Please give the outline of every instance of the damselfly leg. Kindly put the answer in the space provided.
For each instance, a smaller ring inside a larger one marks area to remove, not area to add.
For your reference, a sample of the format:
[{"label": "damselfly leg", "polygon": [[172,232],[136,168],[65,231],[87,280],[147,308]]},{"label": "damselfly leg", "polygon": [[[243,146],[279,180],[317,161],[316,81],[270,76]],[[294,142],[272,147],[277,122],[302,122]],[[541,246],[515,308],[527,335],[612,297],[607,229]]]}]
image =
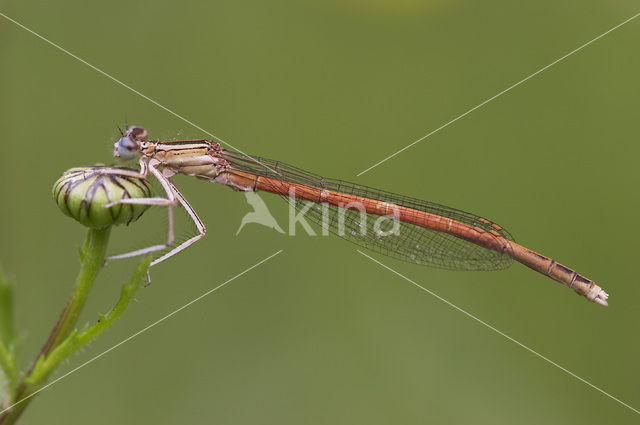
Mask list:
[{"label": "damselfly leg", "polygon": [[168,215],[168,225],[167,242],[164,244],[159,244],[128,252],[107,257],[104,262],[114,260],[135,257],[167,249],[173,246],[175,239],[175,232],[173,207],[179,205],[183,206],[193,221],[199,233],[186,241],[175,247],[169,252],[151,262],[150,266],[156,265],[186,248],[205,235],[206,229],[202,221],[180,192],[163,173],[156,168],[153,162],[148,163],[141,161],[141,169],[140,173],[131,173],[124,170],[121,174],[139,178],[145,178],[147,170],[154,175],[165,191],[166,198],[159,197],[145,198],[130,198],[122,199],[116,202],[108,204],[104,207],[109,208],[119,204],[134,204],[156,206],[166,206]]}]

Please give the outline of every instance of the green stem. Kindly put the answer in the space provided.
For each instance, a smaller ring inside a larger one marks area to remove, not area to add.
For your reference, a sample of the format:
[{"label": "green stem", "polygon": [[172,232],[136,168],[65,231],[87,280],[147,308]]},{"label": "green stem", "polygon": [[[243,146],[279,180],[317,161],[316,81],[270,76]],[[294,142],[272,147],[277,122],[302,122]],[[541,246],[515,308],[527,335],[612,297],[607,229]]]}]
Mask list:
[{"label": "green stem", "polygon": [[86,241],[81,251],[81,258],[82,264],[73,290],[64,309],[58,319],[45,344],[42,348],[38,357],[46,357],[63,339],[67,337],[74,328],[98,273],[103,265],[110,233],[111,227],[103,229],[89,229]]},{"label": "green stem", "polygon": [[15,338],[14,307],[14,283],[12,279],[8,279],[0,266],[0,365],[4,377],[0,376],[0,380],[4,379],[3,386],[5,393],[0,403],[0,408],[6,405],[14,399],[18,375],[15,358],[16,347]]},{"label": "green stem", "polygon": [[75,330],[64,340],[54,348],[48,356],[39,358],[34,366],[30,375],[24,380],[28,388],[35,389],[40,388],[46,381],[49,375],[63,362],[80,349],[88,344],[114,323],[122,314],[127,308],[137,292],[146,282],[147,272],[151,259],[149,256],[139,264],[130,283],[126,283],[122,286],[119,300],[113,308],[105,315],[100,315],[97,321],[90,326],[86,326],[83,330],[79,332]]},{"label": "green stem", "polygon": [[15,359],[13,352],[9,350],[0,339],[0,365],[6,381],[5,384],[6,394],[4,399],[0,401],[0,409],[3,409],[14,399],[18,374]]},{"label": "green stem", "polygon": [[15,330],[14,297],[14,290],[15,284],[14,280],[7,277],[4,272],[4,271],[0,265],[0,339],[11,352],[15,349]]},{"label": "green stem", "polygon": [[71,333],[75,326],[94,282],[104,262],[111,226],[103,229],[89,229],[86,241],[81,251],[81,267],[72,292],[65,306],[48,338],[26,376],[18,386],[15,392],[14,402],[19,401],[17,405],[10,410],[0,415],[0,424],[7,425],[14,424],[27,406],[32,398],[26,399],[35,389],[25,383],[39,360],[44,359]]}]

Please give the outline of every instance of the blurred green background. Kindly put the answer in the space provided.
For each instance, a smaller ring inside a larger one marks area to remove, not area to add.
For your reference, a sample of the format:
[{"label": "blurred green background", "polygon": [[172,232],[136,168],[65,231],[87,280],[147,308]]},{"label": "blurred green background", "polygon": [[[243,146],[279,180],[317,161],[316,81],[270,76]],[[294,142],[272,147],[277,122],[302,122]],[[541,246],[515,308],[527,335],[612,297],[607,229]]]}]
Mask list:
[{"label": "blurred green background", "polygon": [[[639,131],[640,19],[631,22],[359,178],[359,172],[640,11],[636,1],[396,1],[390,0],[125,2],[39,1],[1,1],[1,11],[247,153],[279,159],[307,170],[453,206],[489,217],[509,229],[520,243],[552,257],[595,280],[611,294],[609,309],[588,302],[564,287],[518,264],[503,272],[452,272],[420,267],[377,256],[384,263],[637,409],[640,405],[638,243]],[[354,246],[335,237],[286,236],[253,224],[234,236],[243,215],[250,210],[242,194],[203,181],[177,175],[176,182],[209,227],[206,239],[153,270],[153,284],[139,293],[138,300],[108,332],[58,371],[61,375],[280,249],[283,253],[44,391],[25,413],[23,423],[110,424],[114,423],[337,424],[439,424],[638,423],[637,414],[358,254]],[[117,124],[134,123],[146,126],[154,138],[204,138],[205,134],[0,17],[0,263],[18,279],[17,311],[22,341],[21,363],[25,368],[44,341],[64,303],[78,268],[76,250],[86,230],[60,213],[51,198],[50,187],[64,169],[99,162],[110,163]],[[108,310],[137,261],[121,261],[105,267],[84,313],[85,322]],[[138,244],[149,238],[142,223],[114,230],[112,247]],[[286,227],[287,205],[272,195],[262,197]],[[163,228],[151,236],[163,239]]]}]

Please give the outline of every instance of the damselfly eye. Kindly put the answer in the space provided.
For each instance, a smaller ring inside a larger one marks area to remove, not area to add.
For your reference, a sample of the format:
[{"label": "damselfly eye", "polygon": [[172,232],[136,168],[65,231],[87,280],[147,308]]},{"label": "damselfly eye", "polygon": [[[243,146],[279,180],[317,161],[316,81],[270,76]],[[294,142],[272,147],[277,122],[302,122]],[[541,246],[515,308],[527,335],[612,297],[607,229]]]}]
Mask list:
[{"label": "damselfly eye", "polygon": [[139,147],[137,142],[133,140],[128,136],[124,136],[119,139],[117,143],[114,144],[114,156],[118,157],[125,161],[135,158],[138,154]]},{"label": "damselfly eye", "polygon": [[141,142],[146,140],[148,136],[148,134],[147,130],[143,127],[137,125],[133,125],[127,128],[126,136],[130,137],[132,140]]}]

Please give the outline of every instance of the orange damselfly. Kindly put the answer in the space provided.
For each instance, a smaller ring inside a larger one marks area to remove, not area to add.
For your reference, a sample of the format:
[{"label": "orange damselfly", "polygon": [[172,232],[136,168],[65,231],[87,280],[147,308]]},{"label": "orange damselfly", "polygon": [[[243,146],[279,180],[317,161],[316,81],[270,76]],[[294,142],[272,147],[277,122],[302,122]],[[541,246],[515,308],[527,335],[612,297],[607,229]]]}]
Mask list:
[{"label": "orange damselfly", "polygon": [[[405,261],[454,270],[494,270],[506,268],[515,260],[571,288],[591,301],[607,306],[608,294],[591,280],[547,257],[517,244],[509,232],[499,225],[480,216],[442,205],[339,180],[322,177],[274,160],[237,153],[223,148],[216,142],[205,140],[151,141],[144,127],[130,126],[115,145],[114,155],[122,160],[130,160],[139,156],[140,172],[122,170],[121,174],[144,178],[150,173],[156,177],[166,193],[166,197],[122,199],[116,203],[131,204],[164,205],[168,207],[169,229],[166,244],[156,245],[108,258],[125,258],[171,248],[174,242],[173,207],[179,205],[184,207],[196,225],[199,233],[150,263],[154,265],[174,255],[204,236],[207,229],[196,213],[169,178],[177,173],[189,175],[223,184],[240,191],[264,191],[284,196],[299,210],[322,227],[368,249]],[[376,218],[376,226],[367,225],[368,218]],[[310,208],[310,204],[317,204],[316,208]]]}]

